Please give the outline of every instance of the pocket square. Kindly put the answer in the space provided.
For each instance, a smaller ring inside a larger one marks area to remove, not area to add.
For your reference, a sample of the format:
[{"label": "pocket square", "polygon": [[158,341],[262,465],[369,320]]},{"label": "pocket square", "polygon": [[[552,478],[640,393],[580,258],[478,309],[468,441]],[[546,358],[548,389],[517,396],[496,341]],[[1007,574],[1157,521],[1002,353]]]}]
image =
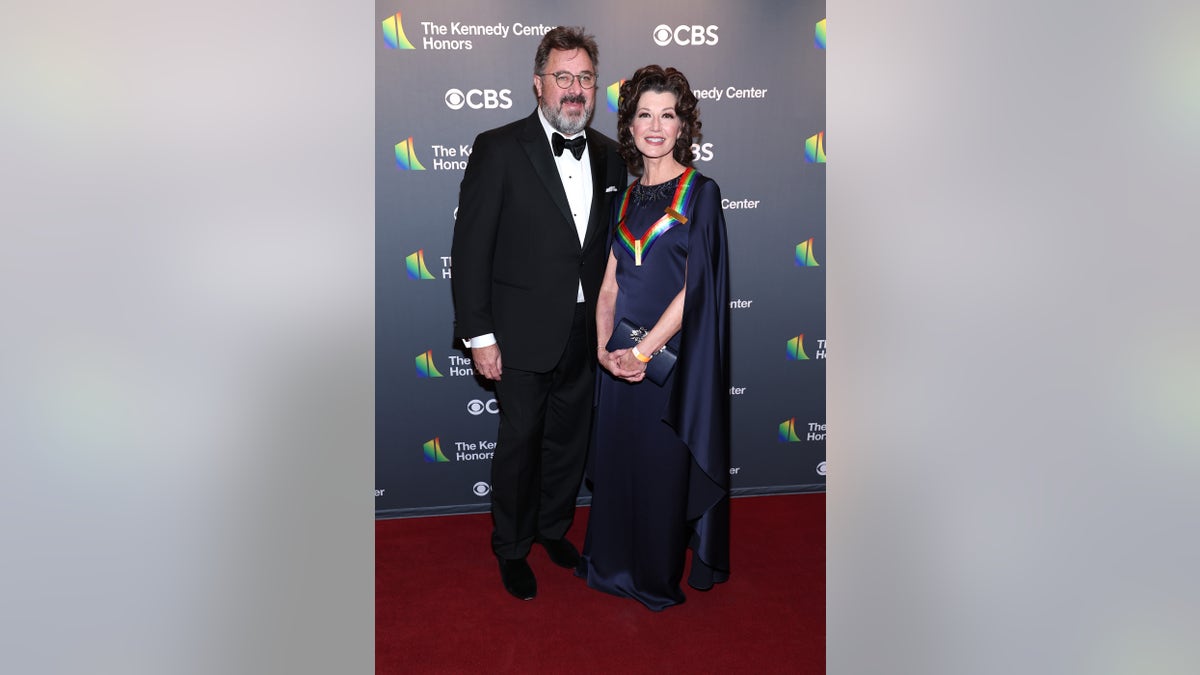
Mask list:
[{"label": "pocket square", "polygon": [[610,186],[606,188],[605,192],[617,192],[618,188],[615,186]]}]

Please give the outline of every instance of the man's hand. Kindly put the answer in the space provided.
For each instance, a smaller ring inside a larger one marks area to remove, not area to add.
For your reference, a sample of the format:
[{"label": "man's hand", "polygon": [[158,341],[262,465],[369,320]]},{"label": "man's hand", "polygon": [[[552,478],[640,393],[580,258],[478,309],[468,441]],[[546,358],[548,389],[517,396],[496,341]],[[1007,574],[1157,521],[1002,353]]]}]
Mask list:
[{"label": "man's hand", "polygon": [[500,380],[502,371],[501,362],[501,354],[497,343],[484,347],[471,348],[472,360],[475,370],[489,380]]}]

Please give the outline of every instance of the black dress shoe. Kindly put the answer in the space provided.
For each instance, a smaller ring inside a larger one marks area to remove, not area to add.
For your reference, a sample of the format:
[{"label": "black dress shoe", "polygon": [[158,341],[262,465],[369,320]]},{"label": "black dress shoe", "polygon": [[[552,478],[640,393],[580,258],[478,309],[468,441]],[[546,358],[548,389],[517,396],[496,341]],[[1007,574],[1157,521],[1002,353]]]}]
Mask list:
[{"label": "black dress shoe", "polygon": [[536,578],[525,559],[517,559],[513,560],[498,558],[501,576],[505,589],[512,595],[522,600],[531,600],[536,596],[537,590]]},{"label": "black dress shoe", "polygon": [[580,561],[580,554],[574,545],[568,540],[564,538],[556,540],[539,540],[553,562],[562,567],[570,569],[575,569],[578,565]]}]

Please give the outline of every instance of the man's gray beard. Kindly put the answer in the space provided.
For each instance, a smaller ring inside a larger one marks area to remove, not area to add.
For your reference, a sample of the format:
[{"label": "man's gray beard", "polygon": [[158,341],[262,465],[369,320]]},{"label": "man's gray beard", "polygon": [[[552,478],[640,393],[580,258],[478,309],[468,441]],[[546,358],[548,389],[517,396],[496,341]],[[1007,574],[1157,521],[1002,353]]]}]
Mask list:
[{"label": "man's gray beard", "polygon": [[561,98],[559,104],[555,107],[549,102],[543,98],[540,105],[543,114],[552,127],[565,136],[572,136],[584,130],[590,120],[594,111],[594,102],[590,105],[585,104],[583,114],[576,120],[572,120],[563,115],[561,111]]}]

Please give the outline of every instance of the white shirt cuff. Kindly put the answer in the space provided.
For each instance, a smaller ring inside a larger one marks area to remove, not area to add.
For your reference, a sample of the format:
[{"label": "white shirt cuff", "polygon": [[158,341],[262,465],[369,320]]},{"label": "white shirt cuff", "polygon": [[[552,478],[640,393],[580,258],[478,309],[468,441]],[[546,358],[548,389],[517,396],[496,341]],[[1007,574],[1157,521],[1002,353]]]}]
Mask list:
[{"label": "white shirt cuff", "polygon": [[463,340],[464,346],[468,348],[479,348],[493,345],[497,342],[493,333],[490,333],[474,337],[469,340]]}]

